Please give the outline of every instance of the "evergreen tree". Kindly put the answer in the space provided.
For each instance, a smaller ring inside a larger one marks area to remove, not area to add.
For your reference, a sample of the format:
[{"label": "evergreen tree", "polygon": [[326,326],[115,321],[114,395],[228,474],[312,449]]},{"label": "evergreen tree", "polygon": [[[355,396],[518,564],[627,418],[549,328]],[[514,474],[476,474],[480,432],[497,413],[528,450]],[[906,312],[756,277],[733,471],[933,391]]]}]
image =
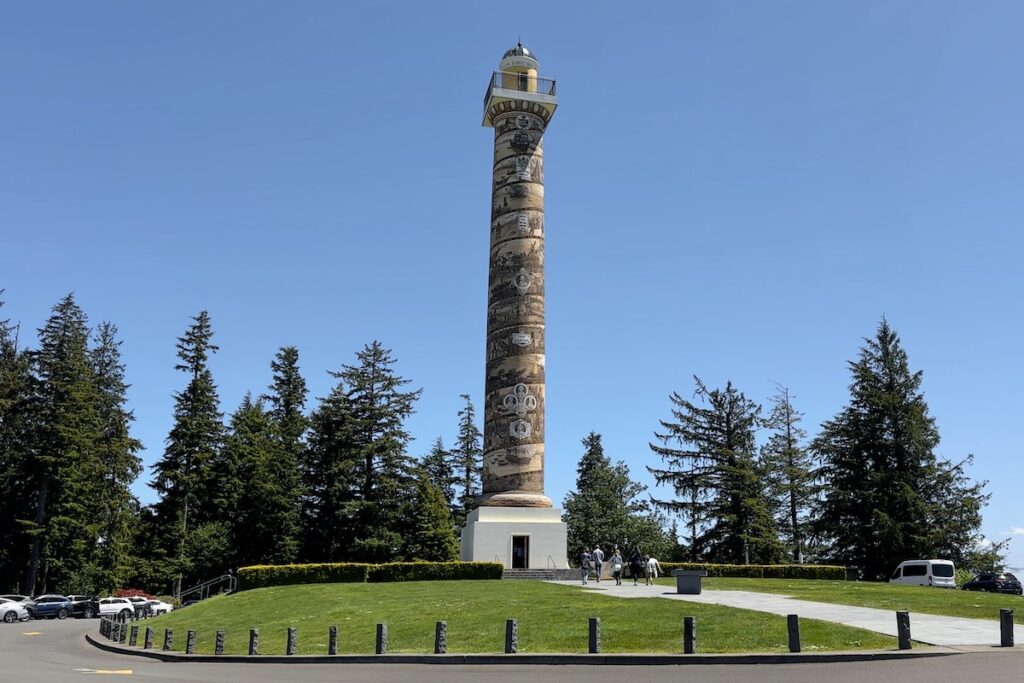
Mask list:
[{"label": "evergreen tree", "polygon": [[604,452],[600,434],[591,431],[582,441],[584,452],[577,466],[576,490],[566,496],[563,506],[563,520],[568,526],[568,547],[570,556],[576,556],[584,549],[591,549],[598,543],[604,548],[608,557],[612,548],[617,545],[625,555],[636,545],[644,552],[655,557],[667,558],[674,549],[675,541],[664,529],[663,521],[640,496],[646,491],[646,486],[631,480],[627,466],[621,461],[613,464]]},{"label": "evergreen tree", "polygon": [[312,415],[309,441],[304,464],[304,557],[317,561],[357,560],[374,562],[399,559],[405,546],[404,535],[408,530],[407,505],[415,487],[412,471],[414,460],[406,453],[410,437],[403,424],[412,413],[420,391],[402,391],[409,382],[394,373],[391,352],[375,341],[356,354],[358,363],[329,374],[340,381]]},{"label": "evergreen tree", "polygon": [[209,568],[202,562],[194,561],[192,550],[201,550],[203,540],[211,536],[213,530],[205,530],[190,543],[190,536],[206,523],[219,524],[223,519],[225,502],[214,476],[214,463],[218,457],[223,437],[223,426],[217,391],[208,365],[209,357],[219,349],[211,342],[213,334],[209,314],[202,310],[176,345],[180,362],[175,367],[189,377],[187,388],[175,394],[174,423],[167,439],[163,456],[153,467],[155,476],[152,485],[160,497],[154,509],[162,527],[161,533],[167,556],[175,558],[175,566],[170,568],[175,574],[174,593],[179,595],[185,576],[191,580],[203,575]]},{"label": "evergreen tree", "polygon": [[355,461],[351,456],[355,423],[344,383],[339,382],[311,415],[308,441],[303,460],[302,531],[302,559],[313,562],[332,562],[350,558],[349,552],[355,539],[352,507],[357,495],[357,470]]},{"label": "evergreen tree", "polygon": [[122,362],[116,326],[109,322],[100,324],[95,334],[95,345],[89,354],[99,396],[98,407],[103,430],[97,445],[103,475],[99,482],[98,508],[103,530],[100,542],[93,547],[93,561],[101,575],[101,587],[122,586],[130,567],[133,549],[132,526],[137,502],[130,488],[142,470],[141,461],[137,454],[142,448],[141,442],[131,436],[129,428],[135,417],[126,407],[128,385],[125,380],[125,368]]},{"label": "evergreen tree", "polygon": [[406,391],[401,389],[411,382],[396,375],[392,367],[396,361],[379,342],[375,341],[356,354],[358,365],[346,366],[336,375],[346,386],[352,421],[350,450],[347,456],[352,458],[359,486],[354,505],[356,536],[351,552],[365,561],[389,561],[397,558],[403,546],[402,537],[404,525],[402,501],[407,500],[414,484],[411,474],[412,460],[406,450],[411,438],[403,424],[414,411],[414,405],[422,390]]},{"label": "evergreen tree", "polygon": [[[748,399],[729,382],[724,390],[710,390],[695,376],[696,395],[706,406],[689,402],[674,392],[671,396],[673,421],[661,421],[664,432],[655,434],[662,445],[649,446],[669,464],[665,469],[648,468],[658,484],[671,484],[676,494],[676,499],[654,501],[662,509],[687,514],[706,523],[699,536],[693,540],[708,561],[772,563],[781,559],[782,547],[778,540],[761,470],[755,456],[755,431],[759,424],[760,406]],[[678,444],[682,448],[673,448],[668,444]]]},{"label": "evergreen tree", "polygon": [[424,471],[417,479],[412,507],[409,511],[411,527],[405,538],[404,554],[406,559],[443,562],[457,560],[459,552],[459,543],[455,534],[453,521],[450,510],[440,489],[432,483]]},{"label": "evergreen tree", "polygon": [[264,492],[275,535],[270,555],[279,563],[293,562],[298,555],[301,542],[302,480],[302,465],[305,449],[304,439],[309,426],[309,420],[304,413],[308,389],[298,367],[299,352],[295,346],[281,347],[272,364],[273,378],[267,398],[270,406],[269,413],[279,447],[277,456],[266,463],[265,475],[273,479],[273,486]]},{"label": "evergreen tree", "polygon": [[765,425],[773,431],[768,441],[761,449],[761,458],[772,498],[776,508],[776,521],[782,539],[791,550],[793,562],[801,562],[806,549],[807,535],[805,528],[808,513],[815,501],[819,488],[815,479],[816,462],[809,452],[802,444],[807,435],[800,425],[803,415],[794,408],[788,388],[778,387],[773,399],[772,411]]},{"label": "evergreen tree", "polygon": [[104,471],[98,452],[104,426],[100,408],[100,396],[89,357],[87,318],[70,293],[54,307],[51,315],[39,332],[40,346],[32,355],[33,368],[38,381],[38,439],[27,462],[27,481],[35,498],[35,509],[31,520],[23,524],[32,541],[24,590],[39,593],[58,585],[72,591],[96,590],[101,578],[92,551],[104,531],[97,504],[99,487]]},{"label": "evergreen tree", "polygon": [[233,558],[234,563],[241,566],[255,564],[286,564],[295,560],[298,548],[298,523],[296,494],[292,471],[272,415],[265,411],[261,402],[255,402],[247,395],[239,408],[231,417],[229,434],[225,443],[226,459],[235,464],[237,477],[233,485],[236,489],[233,493],[234,511],[230,518]]},{"label": "evergreen tree", "polygon": [[857,360],[849,362],[852,377],[849,404],[825,424],[810,448],[823,460],[821,472],[827,490],[814,527],[829,541],[832,560],[860,567],[866,579],[884,578],[902,560],[918,557],[959,557],[973,549],[980,525],[980,509],[987,500],[983,483],[970,484],[961,464],[955,465],[934,456],[940,437],[921,390],[922,372],[911,372],[907,356],[895,332],[883,318],[873,339],[866,339]]},{"label": "evergreen tree", "polygon": [[[0,587],[11,590],[19,587],[26,567],[29,550],[28,537],[23,533],[22,522],[32,518],[35,502],[31,491],[30,468],[36,410],[35,399],[38,395],[31,371],[31,360],[27,351],[18,347],[18,327],[0,318]],[[5,303],[0,298],[0,310]]]},{"label": "evergreen tree", "polygon": [[475,423],[475,410],[469,395],[463,394],[464,407],[458,412],[458,437],[452,453],[455,468],[460,478],[459,487],[460,491],[459,506],[454,510],[456,522],[460,527],[464,522],[466,517],[471,510],[475,499],[481,494],[481,472],[483,463],[482,436]]},{"label": "evergreen tree", "polygon": [[438,436],[429,452],[422,458],[421,467],[430,482],[440,490],[447,506],[451,511],[453,506],[455,477],[452,465],[452,453],[445,448],[442,436]]}]

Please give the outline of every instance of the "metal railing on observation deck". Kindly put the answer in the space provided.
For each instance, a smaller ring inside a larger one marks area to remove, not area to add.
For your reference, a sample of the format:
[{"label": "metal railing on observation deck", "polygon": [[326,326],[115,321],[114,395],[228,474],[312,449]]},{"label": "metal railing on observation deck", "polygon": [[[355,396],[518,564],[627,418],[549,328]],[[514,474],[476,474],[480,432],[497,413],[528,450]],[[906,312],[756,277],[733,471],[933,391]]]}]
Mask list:
[{"label": "metal railing on observation deck", "polygon": [[527,74],[521,73],[495,71],[492,76],[485,92],[484,102],[485,106],[490,98],[493,89],[500,89],[517,91],[527,93],[551,96],[556,96],[556,80],[538,77],[532,77]]}]

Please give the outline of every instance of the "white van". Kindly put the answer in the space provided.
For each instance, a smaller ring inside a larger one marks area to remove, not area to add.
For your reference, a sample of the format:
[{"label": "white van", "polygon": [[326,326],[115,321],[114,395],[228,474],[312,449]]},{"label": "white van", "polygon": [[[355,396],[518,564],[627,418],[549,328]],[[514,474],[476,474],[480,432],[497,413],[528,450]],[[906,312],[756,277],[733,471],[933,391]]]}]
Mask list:
[{"label": "white van", "polygon": [[948,560],[930,559],[928,560],[912,560],[902,562],[897,568],[888,583],[939,587],[955,589],[956,585],[954,563]]}]

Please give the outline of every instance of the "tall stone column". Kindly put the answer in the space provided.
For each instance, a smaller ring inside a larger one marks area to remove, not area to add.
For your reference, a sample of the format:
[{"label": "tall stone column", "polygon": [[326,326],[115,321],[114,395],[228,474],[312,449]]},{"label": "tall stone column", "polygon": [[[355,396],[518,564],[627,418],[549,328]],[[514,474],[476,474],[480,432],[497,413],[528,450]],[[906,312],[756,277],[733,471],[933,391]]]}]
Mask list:
[{"label": "tall stone column", "polygon": [[483,492],[468,515],[461,533],[461,560],[500,562],[509,570],[567,568],[567,526],[544,492],[545,442],[545,356],[544,173],[542,138],[557,106],[555,80],[539,76],[540,65],[533,53],[520,44],[505,53],[489,82],[484,101],[483,125],[495,128],[491,212],[485,378]]},{"label": "tall stone column", "polygon": [[492,196],[484,419],[483,494],[477,504],[491,506],[552,507],[551,500],[544,495],[545,366],[544,231],[543,136],[548,120],[535,113],[514,109],[491,118],[495,133]]}]

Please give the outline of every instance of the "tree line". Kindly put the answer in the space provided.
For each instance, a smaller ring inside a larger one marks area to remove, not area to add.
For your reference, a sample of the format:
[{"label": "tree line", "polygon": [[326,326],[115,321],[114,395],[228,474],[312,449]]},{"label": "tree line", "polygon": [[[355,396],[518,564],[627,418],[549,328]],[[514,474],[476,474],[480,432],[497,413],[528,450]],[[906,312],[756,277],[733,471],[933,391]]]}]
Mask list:
[{"label": "tree line", "polygon": [[[246,395],[226,420],[209,363],[218,350],[209,313],[200,311],[177,342],[177,364],[182,383],[174,398],[173,422],[159,459],[149,468],[156,501],[143,506],[130,489],[142,472],[141,443],[134,438],[117,327],[107,321],[93,327],[70,293],[54,306],[32,348],[22,342],[19,327],[0,318],[0,586],[33,594],[53,590],[89,593],[130,585],[158,593],[173,592],[237,566],[266,563],[456,559],[457,533],[480,490],[482,447],[473,402],[464,394],[450,448],[440,435],[422,457],[412,456],[406,422],[422,392],[396,373],[393,353],[374,340],[356,353],[353,362],[330,372],[335,385],[311,407],[295,346],[281,347],[270,363],[270,381],[264,393]],[[780,385],[767,410],[730,383],[714,389],[695,376],[692,398],[673,392],[670,411],[650,445],[664,465],[647,469],[672,495],[656,497],[631,478],[628,466],[605,455],[599,432],[585,436],[574,489],[563,502],[571,555],[596,543],[634,547],[664,559],[733,563],[828,562],[859,567],[866,578],[883,578],[902,559],[940,556],[977,570],[999,567],[1004,544],[978,550],[986,482],[972,482],[965,473],[972,456],[953,463],[935,455],[940,435],[921,392],[922,372],[912,371],[898,336],[884,320],[850,365],[850,401],[809,440],[791,392]]]},{"label": "tree line", "polygon": [[[961,566],[979,571],[1000,565],[1005,543],[985,547],[980,532],[982,509],[988,499],[984,482],[971,482],[966,472],[973,455],[954,463],[936,455],[940,434],[922,393],[922,371],[912,371],[898,335],[883,318],[874,337],[866,338],[857,358],[850,363],[849,401],[809,442],[790,390],[779,386],[767,412],[730,382],[721,388],[710,388],[697,376],[692,400],[673,392],[670,418],[663,421],[650,448],[663,459],[664,467],[648,468],[658,484],[666,485],[675,495],[653,501],[658,508],[681,516],[685,550],[680,559],[734,563],[764,563],[818,561],[857,567],[867,579],[884,579],[903,560],[918,558],[949,558]],[[766,430],[767,438],[759,448],[757,435]]]},{"label": "tree line", "polygon": [[133,416],[127,405],[127,385],[116,325],[105,323],[92,327],[71,293],[54,306],[33,349],[22,343],[18,326],[0,321],[0,585],[32,594],[53,590],[93,594],[128,585],[171,594],[237,566],[265,563],[457,559],[457,529],[480,490],[481,438],[468,394],[457,417],[458,439],[450,450],[439,440],[421,459],[409,454],[411,437],[404,427],[421,393],[395,372],[395,357],[376,340],[357,352],[353,362],[330,373],[336,382],[331,391],[307,412],[308,393],[295,346],[282,347],[270,363],[271,379],[265,393],[246,395],[226,420],[209,363],[218,350],[209,313],[200,311],[177,342],[177,365],[184,386],[174,394],[174,418],[161,456],[149,469],[156,502],[142,506],[130,486],[142,472],[141,443],[131,435]]}]

